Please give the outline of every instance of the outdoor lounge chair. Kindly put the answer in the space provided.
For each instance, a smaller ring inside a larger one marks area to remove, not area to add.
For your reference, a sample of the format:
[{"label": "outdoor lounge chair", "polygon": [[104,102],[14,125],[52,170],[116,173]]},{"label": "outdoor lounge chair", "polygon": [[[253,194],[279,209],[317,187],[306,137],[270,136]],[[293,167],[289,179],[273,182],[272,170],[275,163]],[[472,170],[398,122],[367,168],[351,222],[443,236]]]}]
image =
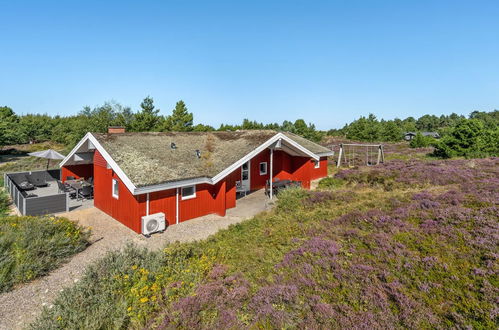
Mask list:
[{"label": "outdoor lounge chair", "polygon": [[89,199],[93,198],[93,190],[92,186],[83,186],[78,192],[79,196],[77,196],[85,199]]},{"label": "outdoor lounge chair", "polygon": [[46,173],[42,172],[36,172],[26,176],[29,182],[30,183],[37,187],[44,187],[48,186],[48,184],[46,180]]},{"label": "outdoor lounge chair", "polygon": [[31,190],[35,189],[35,186],[31,183],[27,181],[23,181],[18,185],[20,189],[24,191]]}]

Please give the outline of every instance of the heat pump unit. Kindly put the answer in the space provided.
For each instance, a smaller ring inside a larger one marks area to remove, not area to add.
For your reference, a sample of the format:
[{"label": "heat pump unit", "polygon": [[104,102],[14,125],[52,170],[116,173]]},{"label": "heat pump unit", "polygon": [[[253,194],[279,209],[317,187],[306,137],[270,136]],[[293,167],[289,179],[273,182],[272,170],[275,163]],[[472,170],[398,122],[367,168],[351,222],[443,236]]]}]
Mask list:
[{"label": "heat pump unit", "polygon": [[146,236],[150,236],[150,234],[157,232],[162,232],[166,229],[165,214],[161,212],[142,217],[142,224],[141,228],[142,230],[142,234]]}]

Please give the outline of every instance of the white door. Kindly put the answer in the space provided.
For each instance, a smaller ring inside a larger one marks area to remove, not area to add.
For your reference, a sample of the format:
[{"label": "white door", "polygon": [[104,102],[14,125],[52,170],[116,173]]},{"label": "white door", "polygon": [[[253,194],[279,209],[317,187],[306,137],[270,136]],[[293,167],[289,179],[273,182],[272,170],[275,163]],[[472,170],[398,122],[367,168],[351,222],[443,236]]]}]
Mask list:
[{"label": "white door", "polygon": [[249,161],[245,163],[244,163],[241,168],[241,184],[242,188],[246,191],[249,191],[250,189],[250,161]]}]

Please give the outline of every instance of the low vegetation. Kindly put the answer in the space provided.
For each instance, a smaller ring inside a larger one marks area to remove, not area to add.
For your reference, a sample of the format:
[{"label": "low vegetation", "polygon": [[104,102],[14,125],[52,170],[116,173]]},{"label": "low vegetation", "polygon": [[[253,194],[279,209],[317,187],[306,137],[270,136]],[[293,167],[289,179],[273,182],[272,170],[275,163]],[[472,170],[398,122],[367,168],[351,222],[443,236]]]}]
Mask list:
[{"label": "low vegetation", "polygon": [[62,292],[51,309],[45,309],[42,315],[31,327],[35,329],[60,328],[117,328],[121,327],[202,328],[446,328],[494,328],[497,323],[496,299],[498,295],[497,259],[499,158],[478,160],[424,161],[393,160],[382,166],[344,170],[321,182],[319,191],[288,190],[282,193],[274,210],[222,231],[204,241],[186,244],[172,244],[159,252],[150,252],[130,246],[122,251],[111,253],[88,269],[82,280],[73,287]]},{"label": "low vegetation", "polygon": [[31,217],[1,216],[0,221],[0,292],[8,291],[18,284],[27,282],[45,274],[58,267],[71,256],[83,250],[88,244],[89,232],[72,222],[64,218],[54,217]]},{"label": "low vegetation", "polygon": [[8,214],[9,206],[10,204],[9,197],[6,191],[2,188],[3,184],[3,180],[4,179],[0,180],[0,218]]}]

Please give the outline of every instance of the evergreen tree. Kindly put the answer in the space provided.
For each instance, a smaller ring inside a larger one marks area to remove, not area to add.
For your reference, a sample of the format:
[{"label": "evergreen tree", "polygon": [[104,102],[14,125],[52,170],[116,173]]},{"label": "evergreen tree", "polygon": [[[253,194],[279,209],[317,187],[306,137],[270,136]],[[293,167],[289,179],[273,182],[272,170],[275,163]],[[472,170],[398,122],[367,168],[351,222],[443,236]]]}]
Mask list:
[{"label": "evergreen tree", "polygon": [[130,126],[133,131],[140,132],[147,131],[151,131],[157,128],[161,120],[161,116],[158,115],[160,110],[155,108],[153,98],[147,96],[140,105],[141,107],[141,111],[135,114],[135,117]]},{"label": "evergreen tree", "polygon": [[434,139],[428,136],[424,136],[419,132],[418,132],[415,137],[411,140],[409,144],[411,148],[424,148],[430,146]]},{"label": "evergreen tree", "polygon": [[448,158],[459,156],[474,157],[495,156],[499,155],[499,143],[497,140],[499,129],[485,129],[483,122],[476,119],[463,119],[452,129],[450,133],[442,138],[437,144],[434,154],[439,157]]},{"label": "evergreen tree", "polygon": [[20,141],[18,132],[16,132],[18,125],[19,119],[12,109],[6,106],[2,106],[4,107],[0,107],[0,148],[5,145],[18,143],[22,141]]},{"label": "evergreen tree", "polygon": [[401,140],[403,136],[403,131],[402,133],[401,125],[396,123],[396,121],[389,120],[389,121],[384,122],[381,129],[381,139],[384,141],[396,142]]},{"label": "evergreen tree", "polygon": [[174,110],[173,108],[172,114],[166,118],[164,123],[162,126],[161,130],[166,131],[193,131],[193,114],[188,112],[188,110],[184,102],[181,100],[176,103]]},{"label": "evergreen tree", "polygon": [[116,116],[115,123],[118,127],[119,126],[125,127],[126,131],[130,131],[132,127],[132,124],[135,119],[135,115],[131,109],[130,107],[120,107],[119,111],[118,111]]}]

